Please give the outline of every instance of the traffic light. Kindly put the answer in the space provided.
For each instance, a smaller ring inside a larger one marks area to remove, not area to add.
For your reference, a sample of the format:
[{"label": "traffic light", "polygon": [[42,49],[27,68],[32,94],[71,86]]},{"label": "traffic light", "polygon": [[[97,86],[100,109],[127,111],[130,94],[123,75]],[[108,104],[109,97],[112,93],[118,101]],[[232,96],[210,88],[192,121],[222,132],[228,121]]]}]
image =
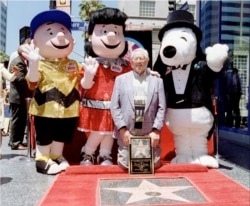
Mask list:
[{"label": "traffic light", "polygon": [[169,0],[168,2],[169,6],[168,9],[169,7],[169,12],[172,12],[176,10],[176,0]]}]

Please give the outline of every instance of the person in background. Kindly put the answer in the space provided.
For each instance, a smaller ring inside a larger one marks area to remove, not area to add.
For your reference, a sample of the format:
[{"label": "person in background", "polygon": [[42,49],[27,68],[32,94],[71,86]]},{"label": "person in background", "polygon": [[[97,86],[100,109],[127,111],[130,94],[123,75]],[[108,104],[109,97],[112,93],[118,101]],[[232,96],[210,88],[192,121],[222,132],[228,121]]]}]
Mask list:
[{"label": "person in background", "polygon": [[[7,70],[8,75],[9,74],[8,70],[9,60],[7,60],[3,62],[3,65],[5,69],[2,73],[2,92],[1,92],[3,100],[3,127],[1,131],[2,136],[8,136],[10,117],[9,104],[8,100],[9,94],[9,87],[10,81],[12,81],[12,79],[10,80],[7,76],[5,79],[4,74]],[[12,73],[11,77],[13,75]]]},{"label": "person in background", "polygon": [[225,120],[226,122],[226,126],[238,128],[240,127],[241,121],[240,109],[239,105],[242,93],[241,82],[240,76],[239,76],[237,68],[233,67],[233,62],[230,62],[230,63],[226,69],[225,74],[225,86],[224,90],[226,95],[225,102],[226,112],[226,116]]},{"label": "person in background", "polygon": [[151,142],[153,149],[155,169],[161,166],[160,157],[161,153],[160,142],[160,132],[164,124],[166,109],[166,100],[163,83],[162,79],[152,75],[150,73],[147,69],[147,65],[149,61],[149,56],[147,50],[140,48],[131,51],[131,64],[133,71],[121,75],[116,78],[110,106],[112,117],[116,128],[114,134],[118,144],[118,154],[117,161],[119,166],[124,169],[128,169],[128,147],[130,143],[130,138],[133,136],[148,136],[151,138]]},{"label": "person in background", "polygon": [[26,59],[22,54],[22,47],[26,44],[30,44],[30,38],[27,38],[22,45],[19,46],[18,51],[18,56],[14,58],[9,62],[10,68],[10,72],[13,72],[14,67],[18,68],[19,72],[15,81],[11,82],[10,85],[9,97],[11,117],[10,126],[10,136],[9,145],[12,150],[23,150],[27,149],[27,145],[24,141],[25,130],[27,121],[27,110],[26,99],[32,97],[32,91],[28,89],[28,85],[25,77],[28,71],[27,69],[28,63]]},{"label": "person in background", "polygon": [[4,109],[5,95],[6,93],[3,88],[4,86],[2,80],[14,81],[17,76],[18,72],[18,69],[16,68],[14,68],[14,72],[12,73],[11,73],[5,68],[7,68],[5,64],[9,62],[7,61],[2,65],[0,65],[0,81],[1,79],[0,86],[0,128],[2,132],[0,134],[0,160],[1,158],[1,151],[2,143],[3,127],[4,111],[3,113]]}]

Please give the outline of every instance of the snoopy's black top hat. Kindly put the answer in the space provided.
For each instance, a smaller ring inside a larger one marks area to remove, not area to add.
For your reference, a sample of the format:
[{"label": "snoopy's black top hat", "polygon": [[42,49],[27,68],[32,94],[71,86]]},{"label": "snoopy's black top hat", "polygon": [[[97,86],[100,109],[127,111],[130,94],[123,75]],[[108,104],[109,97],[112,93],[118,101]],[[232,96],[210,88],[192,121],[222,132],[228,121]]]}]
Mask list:
[{"label": "snoopy's black top hat", "polygon": [[176,10],[169,14],[169,15],[167,18],[167,23],[159,32],[158,37],[161,42],[165,31],[169,30],[170,29],[180,27],[184,27],[191,28],[195,34],[197,38],[197,40],[199,43],[202,37],[202,33],[200,29],[194,24],[194,19],[193,15],[189,12],[184,10]]}]

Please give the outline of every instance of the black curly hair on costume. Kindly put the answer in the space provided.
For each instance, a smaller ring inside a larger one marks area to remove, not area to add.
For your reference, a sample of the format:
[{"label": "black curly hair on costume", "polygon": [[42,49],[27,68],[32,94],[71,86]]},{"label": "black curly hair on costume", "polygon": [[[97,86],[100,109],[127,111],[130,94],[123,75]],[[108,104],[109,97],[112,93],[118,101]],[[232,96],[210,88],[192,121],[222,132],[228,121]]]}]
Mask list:
[{"label": "black curly hair on costume", "polygon": [[[114,8],[103,8],[105,9],[98,10],[92,13],[90,19],[88,29],[88,34],[91,35],[92,35],[94,28],[96,24],[113,24],[118,25],[123,27],[123,32],[125,32],[125,27],[126,27],[125,23],[127,19],[128,18],[126,14],[118,9]],[[97,56],[93,50],[92,47],[92,43],[90,42],[86,42],[84,47],[87,54],[93,57],[97,57]],[[128,49],[128,44],[129,43],[125,42],[125,48],[122,54],[119,55],[119,57],[122,57],[127,53]]]}]

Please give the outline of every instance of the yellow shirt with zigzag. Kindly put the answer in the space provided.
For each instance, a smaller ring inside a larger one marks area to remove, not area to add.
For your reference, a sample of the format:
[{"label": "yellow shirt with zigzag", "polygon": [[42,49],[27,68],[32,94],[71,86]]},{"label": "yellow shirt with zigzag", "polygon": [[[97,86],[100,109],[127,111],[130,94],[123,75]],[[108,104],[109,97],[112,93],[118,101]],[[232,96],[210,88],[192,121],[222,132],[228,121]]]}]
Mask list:
[{"label": "yellow shirt with zigzag", "polygon": [[39,81],[34,83],[35,82],[27,82],[31,90],[35,85],[34,96],[30,102],[29,113],[32,115],[44,117],[55,118],[64,118],[79,117],[79,84],[81,76],[81,67],[76,61],[65,58],[63,59],[47,59],[39,61]]}]

